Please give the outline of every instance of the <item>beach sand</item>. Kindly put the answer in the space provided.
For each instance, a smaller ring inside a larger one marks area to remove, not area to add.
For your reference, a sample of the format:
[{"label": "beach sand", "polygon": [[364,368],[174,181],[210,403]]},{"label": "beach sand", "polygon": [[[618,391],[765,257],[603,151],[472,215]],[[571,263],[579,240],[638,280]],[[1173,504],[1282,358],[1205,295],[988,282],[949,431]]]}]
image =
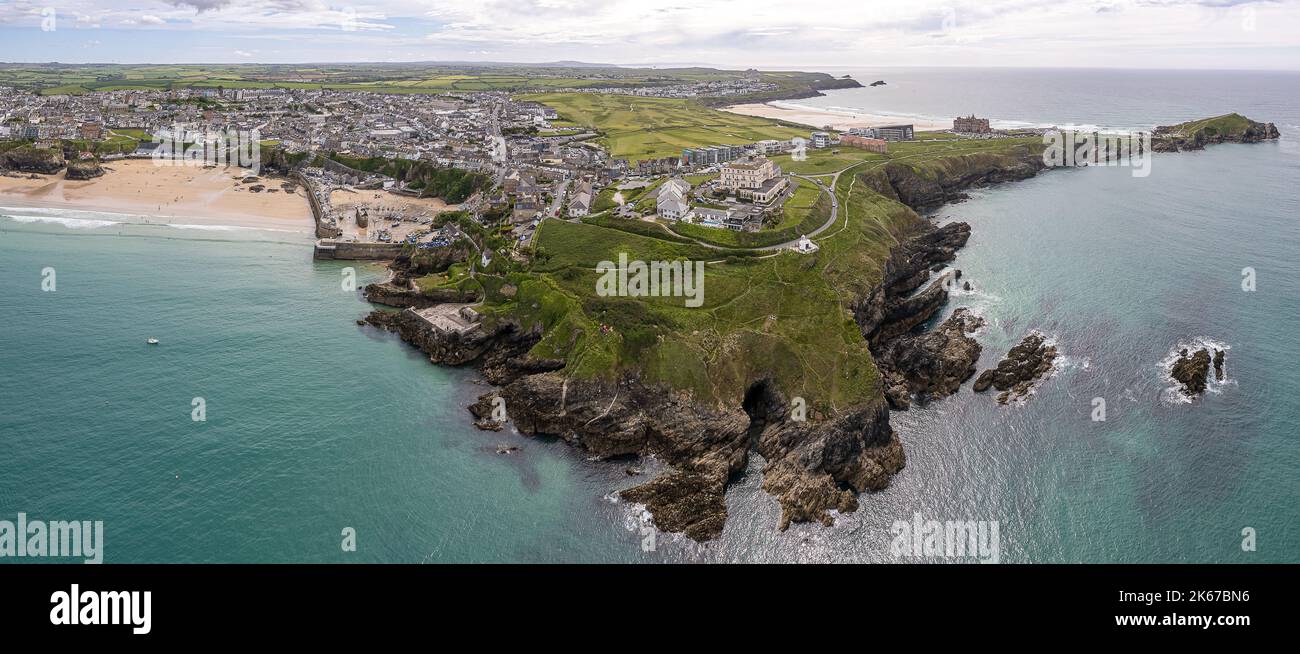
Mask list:
[{"label": "beach sand", "polygon": [[[65,179],[62,172],[33,179],[26,174],[19,177],[0,176],[0,206],[61,208],[141,216],[151,223],[244,227],[314,234],[314,222],[305,189],[300,186],[292,194],[282,190],[285,178],[262,177],[255,183],[238,183],[248,171],[234,167],[158,166],[148,158],[105,162],[106,175],[91,180],[79,181]],[[254,192],[248,189],[256,184],[262,184],[267,190]]]},{"label": "beach sand", "polygon": [[898,124],[913,124],[916,131],[927,131],[952,129],[952,121],[929,121],[905,117],[808,108],[785,108],[768,104],[741,104],[723,108],[722,110],[744,115],[782,120],[806,125],[820,129],[827,125],[836,130],[845,130],[856,127],[869,127]]}]

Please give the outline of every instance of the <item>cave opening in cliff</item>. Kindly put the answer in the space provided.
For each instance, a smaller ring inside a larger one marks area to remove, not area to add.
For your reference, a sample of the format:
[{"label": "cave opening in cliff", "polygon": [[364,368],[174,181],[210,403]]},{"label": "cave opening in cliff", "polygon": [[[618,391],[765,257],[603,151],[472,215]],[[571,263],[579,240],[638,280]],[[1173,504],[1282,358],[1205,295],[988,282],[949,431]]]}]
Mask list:
[{"label": "cave opening in cliff", "polygon": [[777,401],[772,392],[768,379],[762,379],[750,385],[745,394],[742,404],[742,408],[750,418],[750,422],[747,432],[751,449],[755,447],[760,436],[772,418],[777,417],[772,414]]}]

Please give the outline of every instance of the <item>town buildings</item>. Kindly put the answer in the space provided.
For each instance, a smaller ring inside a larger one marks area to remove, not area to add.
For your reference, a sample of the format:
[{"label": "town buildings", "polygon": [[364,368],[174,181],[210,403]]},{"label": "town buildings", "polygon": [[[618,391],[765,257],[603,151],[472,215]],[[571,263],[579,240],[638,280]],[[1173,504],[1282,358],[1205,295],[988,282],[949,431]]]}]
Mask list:
[{"label": "town buildings", "polygon": [[705,147],[684,149],[681,159],[682,164],[688,166],[701,166],[722,163],[741,158],[747,154],[748,148],[742,145],[715,145]]},{"label": "town buildings", "polygon": [[905,141],[914,139],[914,129],[913,125],[905,124],[850,129],[849,133],[854,135],[880,139],[888,141]]}]

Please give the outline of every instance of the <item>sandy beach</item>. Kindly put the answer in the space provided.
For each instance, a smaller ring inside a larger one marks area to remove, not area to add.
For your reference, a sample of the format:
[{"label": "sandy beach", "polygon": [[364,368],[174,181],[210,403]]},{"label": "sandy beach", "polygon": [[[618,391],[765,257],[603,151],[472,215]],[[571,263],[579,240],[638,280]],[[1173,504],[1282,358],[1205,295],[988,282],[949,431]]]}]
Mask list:
[{"label": "sandy beach", "polygon": [[916,131],[927,131],[952,129],[952,121],[929,121],[906,117],[816,109],[804,107],[798,109],[779,107],[769,103],[761,104],[754,103],[735,105],[723,108],[722,110],[744,115],[775,119],[821,128],[828,125],[834,130],[845,130],[856,127],[869,127],[898,124],[913,124]]},{"label": "sandy beach", "polygon": [[[150,223],[239,227],[297,232],[314,234],[314,223],[305,190],[299,185],[292,191],[286,190],[287,178],[260,177],[256,182],[240,183],[248,171],[233,167],[157,166],[148,158],[105,162],[106,175],[91,180],[79,181],[65,179],[62,172],[33,179],[24,173],[19,177],[0,176],[0,206],[61,208],[142,216]],[[265,188],[259,193],[250,188],[259,184]]]}]

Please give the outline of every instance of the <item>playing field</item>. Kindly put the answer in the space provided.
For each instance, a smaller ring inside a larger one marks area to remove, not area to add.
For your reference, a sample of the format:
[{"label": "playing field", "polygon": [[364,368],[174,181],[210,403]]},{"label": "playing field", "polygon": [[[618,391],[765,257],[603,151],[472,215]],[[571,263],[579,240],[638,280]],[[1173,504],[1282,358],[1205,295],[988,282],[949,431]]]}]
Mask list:
[{"label": "playing field", "polygon": [[808,129],[787,126],[771,120],[728,113],[702,107],[683,99],[639,97],[611,94],[574,93],[527,94],[519,98],[540,102],[555,109],[564,120],[597,129],[602,133],[600,142],[609,149],[613,157],[633,161],[681,155],[683,148],[725,144],[746,144],[766,139],[787,139],[797,136],[808,137]]}]

